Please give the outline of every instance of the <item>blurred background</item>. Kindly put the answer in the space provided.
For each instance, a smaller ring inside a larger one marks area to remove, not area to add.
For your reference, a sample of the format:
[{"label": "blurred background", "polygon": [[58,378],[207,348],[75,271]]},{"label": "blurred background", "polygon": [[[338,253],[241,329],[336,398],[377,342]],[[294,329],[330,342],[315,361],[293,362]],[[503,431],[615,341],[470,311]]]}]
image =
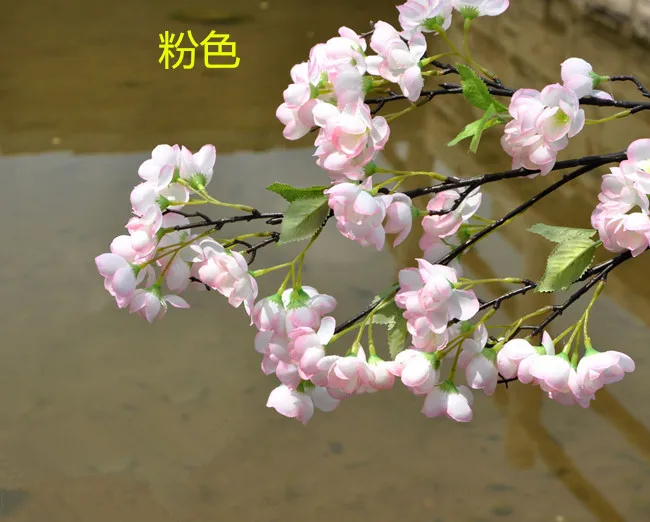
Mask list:
[{"label": "blurred background", "polygon": [[[275,115],[293,64],[307,59],[310,47],[335,35],[342,24],[364,33],[373,19],[398,24],[394,0],[238,0],[115,0],[111,2],[48,0],[21,2],[0,0],[0,156],[2,237],[0,287],[0,519],[10,522],[272,522],[280,520],[410,522],[641,522],[650,520],[650,361],[648,355],[650,312],[650,261],[645,255],[616,269],[592,314],[592,336],[598,348],[625,351],[635,359],[638,371],[601,393],[590,410],[562,406],[542,397],[537,389],[513,384],[490,399],[476,392],[474,421],[467,425],[421,416],[422,401],[396,384],[394,391],[358,397],[328,415],[318,411],[306,428],[264,406],[276,380],[261,373],[247,317],[216,293],[188,293],[191,310],[174,310],[154,325],[118,309],[104,288],[93,261],[123,229],[130,213],[129,192],[139,181],[136,170],[158,143],[180,143],[196,151],[204,143],[215,143],[218,155],[210,193],[222,200],[255,205],[264,211],[283,210],[282,200],[263,189],[275,180],[305,187],[328,182],[313,162],[312,136],[289,144]],[[560,62],[573,55],[589,60],[600,74],[633,74],[648,82],[648,1],[586,2],[514,0],[508,12],[496,19],[480,19],[472,25],[471,46],[475,58],[497,72],[508,86],[540,88],[560,80]],[[382,162],[398,169],[437,170],[462,177],[510,168],[509,158],[500,150],[498,130],[486,132],[478,155],[470,155],[464,143],[450,150],[444,145],[478,114],[460,98],[444,97],[396,121]],[[552,245],[525,230],[536,222],[588,227],[600,184],[601,169],[564,187],[464,258],[472,275],[540,277]],[[308,255],[305,282],[339,299],[336,317],[341,322],[361,308],[419,254],[416,237],[401,249],[380,254],[352,243],[329,227]],[[192,31],[201,40],[212,30],[230,34],[241,61],[237,69],[206,69],[198,52],[194,69],[167,69],[160,62],[159,33]],[[633,139],[650,136],[648,114],[585,129],[559,158],[624,150]],[[497,218],[550,183],[550,177],[507,181],[487,188],[481,215]],[[503,307],[512,320],[548,302],[548,296],[531,295]],[[272,247],[259,252],[257,268],[289,259],[286,250]],[[614,96],[639,99],[633,87],[616,84]],[[580,304],[550,331],[556,334],[584,308]],[[588,118],[602,118],[612,111],[588,108]],[[443,52],[442,42],[430,38],[430,53]],[[261,296],[275,291],[272,284],[263,283]],[[457,24],[449,34],[459,42]]]}]

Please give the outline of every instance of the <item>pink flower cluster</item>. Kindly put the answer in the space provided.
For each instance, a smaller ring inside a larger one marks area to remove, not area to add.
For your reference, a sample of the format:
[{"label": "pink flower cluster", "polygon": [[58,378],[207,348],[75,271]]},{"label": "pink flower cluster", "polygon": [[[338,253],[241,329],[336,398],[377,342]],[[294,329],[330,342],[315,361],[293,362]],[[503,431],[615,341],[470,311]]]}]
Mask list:
[{"label": "pink flower cluster", "polygon": [[635,365],[631,357],[616,351],[599,352],[589,347],[575,368],[571,363],[567,355],[563,353],[556,354],[553,341],[545,331],[542,338],[542,346],[536,347],[524,339],[514,339],[509,341],[498,351],[497,364],[500,374],[507,379],[517,378],[521,383],[538,385],[552,399],[564,405],[578,404],[583,407],[588,407],[591,400],[595,400],[595,393],[605,385],[620,381],[626,373],[634,371]]},{"label": "pink flower cluster", "polygon": [[558,152],[566,148],[569,139],[581,131],[585,122],[585,115],[579,104],[579,99],[586,96],[609,100],[613,99],[611,95],[596,88],[604,78],[594,72],[592,66],[584,60],[576,57],[568,59],[561,64],[561,76],[563,85],[557,84],[548,85],[540,92],[530,89],[521,89],[512,96],[509,108],[509,112],[513,119],[506,126],[502,140],[502,146],[505,152],[513,158],[513,169],[523,168],[540,171],[542,175],[548,174],[554,167]]},{"label": "pink flower cluster", "polygon": [[357,242],[363,246],[374,245],[379,252],[384,246],[386,233],[397,234],[394,244],[395,247],[406,238],[412,228],[413,212],[412,201],[408,196],[399,193],[388,195],[381,194],[377,195],[372,195],[372,177],[368,177],[362,184],[348,183],[339,183],[324,191],[328,196],[328,204],[333,211],[337,221],[337,228],[343,236]]},{"label": "pink flower cluster", "polygon": [[627,152],[628,159],[621,162],[618,167],[611,168],[611,173],[603,176],[599,198],[599,202],[591,216],[592,226],[597,230],[605,248],[613,252],[631,251],[633,256],[638,256],[650,246],[650,223],[648,197],[650,193],[650,139],[640,139],[629,145]]},{"label": "pink flower cluster", "polygon": [[[400,289],[395,297],[396,305],[405,310],[403,315],[407,322],[407,329],[412,337],[412,346],[397,356],[396,361],[402,365],[397,374],[405,385],[416,395],[427,395],[422,412],[428,416],[436,416],[444,413],[456,420],[467,421],[471,419],[471,393],[464,385],[459,388],[448,382],[439,383],[438,368],[438,354],[459,331],[459,326],[448,328],[448,323],[453,320],[465,321],[472,318],[478,311],[479,303],[473,291],[456,288],[458,281],[456,272],[448,266],[434,265],[423,259],[418,259],[418,268],[402,269],[399,274]],[[461,367],[468,368],[468,383],[477,390],[483,388],[491,393],[497,382],[486,384],[486,372],[481,362],[483,349],[487,340],[487,331],[480,326],[475,329],[475,338],[463,341],[463,356],[460,362]],[[464,406],[458,411],[459,403]]]},{"label": "pink flower cluster", "polygon": [[541,92],[531,89],[520,89],[512,97],[509,108],[509,112],[513,119],[506,125],[501,142],[504,151],[513,158],[512,169],[523,168],[540,171],[542,175],[549,174],[556,162],[558,152],[567,147],[569,138],[575,136],[583,128],[585,120],[584,112],[579,105],[578,97],[574,91],[559,84],[552,84],[544,88]]},{"label": "pink flower cluster", "polygon": [[327,171],[334,182],[344,179],[359,180],[364,177],[363,167],[372,160],[377,151],[382,150],[389,136],[390,130],[384,117],[373,118],[369,108],[364,102],[365,95],[363,75],[367,72],[366,54],[367,42],[348,27],[340,27],[339,36],[318,44],[311,49],[308,61],[295,65],[291,71],[292,83],[284,92],[284,102],[277,108],[276,115],[285,126],[284,137],[293,141],[304,136],[315,126],[321,129],[315,141],[317,164]]},{"label": "pink flower cluster", "polygon": [[441,245],[444,245],[443,238],[448,238],[457,233],[461,226],[469,220],[479,209],[482,199],[482,195],[476,187],[458,206],[457,202],[461,196],[458,190],[449,190],[437,193],[427,204],[427,211],[434,213],[426,216],[421,220],[424,233],[420,240],[419,246],[424,252],[424,258],[428,260],[437,258],[435,256],[441,252]]},{"label": "pink flower cluster", "polygon": [[[115,298],[119,308],[126,308],[151,322],[166,315],[168,304],[178,308],[186,308],[190,305],[178,295],[188,287],[192,277],[204,284],[196,285],[200,289],[205,285],[224,294],[235,308],[243,303],[249,314],[257,293],[257,283],[248,273],[248,265],[240,253],[228,250],[210,238],[196,243],[186,217],[165,210],[179,210],[190,200],[190,189],[201,192],[211,180],[216,157],[214,146],[206,145],[194,155],[186,147],[159,145],[153,150],[151,159],[146,160],[139,168],[138,174],[144,181],[131,191],[131,202],[134,215],[125,226],[130,234],[117,236],[111,243],[110,252],[95,257],[97,269],[104,278],[105,289]],[[162,286],[163,280],[171,293],[163,295]],[[157,278],[155,267],[161,271]]]},{"label": "pink flower cluster", "polygon": [[452,13],[454,9],[458,11],[466,18],[474,18],[480,16],[496,16],[504,12],[509,6],[509,0],[408,0],[405,4],[398,6],[399,16],[399,21],[403,28],[402,36],[407,39],[417,32],[434,32],[439,28],[446,30],[451,26]]},{"label": "pink flower cluster", "polygon": [[325,314],[331,313],[337,304],[333,297],[319,293],[315,288],[305,286],[299,289],[290,289],[261,300],[255,305],[252,316],[253,321],[258,330],[255,343],[256,350],[263,355],[262,370],[267,375],[274,373],[281,384],[271,392],[266,404],[286,417],[296,418],[304,424],[312,417],[315,407],[323,411],[331,411],[337,407],[341,400],[356,395],[391,388],[394,382],[394,374],[398,365],[393,361],[384,361],[376,356],[366,357],[364,349],[357,345],[356,352],[348,356],[326,355],[326,349],[335,332],[335,319]]},{"label": "pink flower cluster", "polygon": [[586,96],[591,96],[603,99],[609,100],[613,99],[611,95],[603,91],[595,89],[602,81],[602,77],[595,73],[592,67],[589,63],[582,59],[573,57],[568,59],[561,64],[561,76],[564,86],[575,92],[578,98]]}]

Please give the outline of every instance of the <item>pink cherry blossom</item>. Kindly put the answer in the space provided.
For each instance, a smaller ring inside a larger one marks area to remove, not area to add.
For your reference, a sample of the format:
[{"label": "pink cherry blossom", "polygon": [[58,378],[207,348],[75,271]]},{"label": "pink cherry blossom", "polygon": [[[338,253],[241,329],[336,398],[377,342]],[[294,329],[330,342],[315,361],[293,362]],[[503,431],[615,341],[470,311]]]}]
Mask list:
[{"label": "pink cherry blossom", "polygon": [[457,387],[451,383],[445,382],[434,388],[429,392],[425,399],[422,412],[426,417],[435,417],[444,415],[458,422],[468,422],[472,420],[473,413],[471,408],[473,401],[473,397],[470,390],[465,386],[461,385]]},{"label": "pink cherry blossom", "polygon": [[467,382],[472,389],[482,389],[488,395],[492,395],[496,388],[498,380],[498,372],[493,362],[482,354],[479,354],[471,359],[468,363],[465,369]]},{"label": "pink cherry blossom", "polygon": [[372,390],[374,381],[374,373],[369,366],[363,348],[359,347],[356,355],[351,355],[335,359],[331,365],[327,374],[327,383],[328,389],[340,391],[343,395],[348,395],[366,393]]},{"label": "pink cherry blossom", "polygon": [[129,305],[137,287],[141,283],[147,278],[147,285],[152,286],[154,279],[154,269],[149,265],[141,268],[135,264],[136,254],[132,247],[131,237],[127,235],[115,237],[110,246],[111,253],[102,254],[96,257],[95,261],[98,271],[104,278],[104,287],[115,299],[119,308],[124,308]]},{"label": "pink cherry blossom", "polygon": [[580,387],[578,383],[576,370],[571,366],[569,373],[568,382],[568,390],[562,391],[552,391],[548,392],[548,397],[561,404],[569,406],[572,405],[577,404],[584,408],[589,407],[590,401],[596,399],[594,394]]},{"label": "pink cherry blossom", "polygon": [[340,36],[329,39],[325,44],[323,65],[328,74],[330,81],[334,80],[337,73],[341,70],[342,66],[353,64],[361,75],[366,72],[365,52],[367,45],[366,40],[362,38],[354,31],[347,27],[342,27],[338,30]]},{"label": "pink cherry blossom", "polygon": [[566,60],[561,64],[561,75],[564,86],[574,91],[579,99],[586,96],[591,96],[603,99],[612,100],[612,96],[604,91],[596,90],[596,88],[600,82],[600,76],[594,73],[592,67],[589,63],[582,59],[573,57]]},{"label": "pink cherry blossom", "polygon": [[415,33],[408,39],[408,43],[404,42],[395,28],[382,20],[375,24],[370,46],[379,56],[369,56],[366,60],[369,74],[378,75],[387,80],[398,84],[404,94],[411,102],[415,102],[420,96],[424,84],[424,80],[419,63],[426,51],[427,47],[426,41],[422,33]]},{"label": "pink cherry blossom", "polygon": [[517,376],[518,370],[521,363],[525,359],[534,355],[538,355],[536,348],[530,344],[530,342],[525,339],[516,338],[506,342],[497,354],[497,367],[500,374],[506,379],[511,379]]},{"label": "pink cherry blossom", "polygon": [[313,415],[314,411],[314,403],[311,397],[305,393],[282,384],[270,392],[266,406],[274,409],[282,415],[291,418],[295,418],[303,424],[307,424]]},{"label": "pink cherry blossom", "polygon": [[324,191],[328,196],[328,204],[333,211],[337,221],[337,228],[342,235],[364,246],[373,245],[378,251],[383,248],[385,241],[385,230],[382,225],[388,207],[392,201],[392,197],[383,195],[373,196],[370,192],[372,188],[372,179],[370,176],[362,185],[351,183],[340,183]]},{"label": "pink cherry blossom", "polygon": [[458,362],[459,367],[465,369],[467,382],[472,389],[482,389],[488,395],[492,395],[495,391],[498,379],[498,372],[493,361],[492,350],[484,350],[488,339],[488,332],[485,325],[481,324],[475,327],[471,338],[464,339],[461,345],[462,349]]},{"label": "pink cherry blossom", "polygon": [[[255,350],[261,354],[274,356],[269,361],[275,364],[279,361],[283,361],[287,363],[291,363],[290,351],[289,347],[290,341],[286,335],[272,330],[258,331],[255,337]],[[275,365],[273,368],[270,373],[275,372]],[[264,369],[263,371],[268,374]]]},{"label": "pink cherry blossom", "polygon": [[622,161],[619,166],[626,177],[632,179],[637,189],[647,195],[650,194],[650,139],[639,139],[631,143],[627,150],[627,160]]},{"label": "pink cherry blossom", "polygon": [[130,196],[133,212],[138,216],[144,215],[148,210],[152,206],[177,210],[183,207],[186,202],[189,201],[189,192],[187,188],[177,183],[168,184],[161,188],[153,182],[145,182],[136,186],[132,191]]},{"label": "pink cherry blossom", "polygon": [[447,327],[447,322],[453,319],[468,320],[478,312],[479,304],[473,291],[455,289],[453,285],[457,284],[457,276],[452,268],[442,265],[434,265],[423,259],[417,259],[418,268],[402,269],[399,274],[400,289],[395,298],[395,302],[400,308],[405,309],[404,316],[410,324],[420,317],[424,317],[428,322],[429,330],[436,333],[442,333]]},{"label": "pink cherry blossom", "polygon": [[317,59],[319,53],[312,50],[310,61],[294,65],[291,70],[290,74],[294,83],[290,84],[284,92],[284,103],[279,106],[276,112],[276,116],[285,126],[283,133],[286,139],[295,140],[305,136],[314,124],[312,109],[319,102],[315,97],[315,90],[321,79],[321,65]]},{"label": "pink cherry blossom", "polygon": [[571,365],[567,356],[562,354],[556,355],[541,355],[533,360],[530,365],[529,371],[531,375],[544,391],[549,392],[558,392],[562,393],[570,391],[569,384],[569,378],[571,370]]},{"label": "pink cherry blossom", "polygon": [[212,179],[214,166],[216,159],[216,153],[214,145],[204,145],[198,152],[193,154],[190,150],[183,146],[180,155],[181,160],[180,169],[180,177],[187,180],[196,185],[196,188],[204,187],[208,185]]},{"label": "pink cherry blossom", "polygon": [[276,111],[276,116],[281,123],[285,126],[283,133],[284,137],[289,140],[297,140],[303,137],[309,133],[310,129],[314,126],[313,109],[317,105],[317,100],[308,100],[310,101],[299,108],[290,108],[287,103],[281,104]]},{"label": "pink cherry blossom", "polygon": [[530,89],[521,89],[514,94],[510,103],[509,112],[513,119],[506,125],[501,142],[504,151],[513,158],[512,169],[525,168],[532,170],[540,170],[542,175],[548,174],[555,164],[558,152],[567,147],[569,138],[575,136],[584,126],[585,118],[584,111],[580,108],[578,99],[575,92],[558,84],[547,85],[541,92]]},{"label": "pink cherry blossom", "polygon": [[361,102],[348,104],[342,109],[328,103],[320,103],[313,108],[314,121],[321,129],[315,141],[317,162],[319,166],[339,177],[347,171],[352,171],[369,163],[378,151],[383,149],[389,137],[390,131],[387,121],[382,116],[372,117],[369,106]]},{"label": "pink cherry blossom", "polygon": [[155,320],[165,316],[167,311],[167,303],[177,308],[189,308],[189,304],[185,300],[178,296],[174,295],[168,295],[162,296],[159,287],[155,285],[146,289],[137,289],[134,293],[130,303],[129,313],[136,313],[151,323]]},{"label": "pink cherry blossom", "polygon": [[250,315],[258,291],[257,282],[248,272],[248,265],[245,259],[239,252],[227,250],[215,240],[209,238],[201,240],[198,245],[191,245],[196,257],[191,261],[196,262],[198,278],[205,284],[228,298],[229,304],[237,309],[243,302],[246,312]]},{"label": "pink cherry blossom", "polygon": [[251,313],[251,319],[259,331],[272,331],[280,334],[284,334],[286,329],[286,312],[281,295],[276,294],[264,298],[256,302]]},{"label": "pink cherry blossom", "polygon": [[318,330],[322,318],[333,311],[337,304],[336,300],[331,296],[326,294],[320,294],[314,287],[304,285],[299,289],[288,289],[284,291],[281,297],[283,306],[286,311],[286,324],[285,328],[287,332],[299,327],[306,327],[314,330]]},{"label": "pink cherry blossom", "polygon": [[433,242],[437,242],[440,238],[444,238],[455,234],[463,223],[467,222],[479,209],[482,199],[482,195],[477,187],[468,195],[456,209],[451,210],[455,203],[461,196],[457,190],[450,190],[437,193],[427,204],[427,211],[431,212],[450,211],[440,215],[427,215],[422,220],[422,225],[424,230],[424,234],[420,241],[420,248],[426,250]]},{"label": "pink cherry blossom", "polygon": [[144,181],[149,182],[159,191],[170,184],[176,170],[180,171],[181,159],[181,148],[177,145],[172,146],[163,144],[155,147],[152,152],[151,158],[142,163],[138,170],[138,174]]},{"label": "pink cherry blossom", "polygon": [[331,81],[337,107],[341,109],[349,105],[363,104],[365,98],[365,94],[363,78],[356,67],[350,64],[346,64],[339,67],[337,74]]},{"label": "pink cherry blossom", "polygon": [[162,213],[159,207],[155,206],[150,206],[142,216],[133,216],[127,223],[126,227],[131,236],[132,247],[136,254],[136,262],[148,261],[155,253],[157,242],[157,233],[161,228],[163,221]]},{"label": "pink cherry blossom", "polygon": [[122,257],[131,263],[134,262],[137,254],[133,248],[132,244],[131,235],[121,235],[116,237],[115,237],[111,243],[110,248],[111,252],[118,255]]},{"label": "pink cherry blossom", "polygon": [[401,378],[402,382],[414,395],[426,395],[437,385],[439,377],[438,371],[434,364],[434,359],[431,355],[412,349],[408,349],[401,352],[396,356],[395,361],[399,366],[391,368],[392,373]]},{"label": "pink cherry blossom", "polygon": [[100,275],[109,280],[110,287],[116,297],[129,298],[133,295],[136,285],[136,272],[133,266],[122,257],[118,255],[110,253],[106,253],[100,255],[95,258],[95,262]]},{"label": "pink cherry blossom", "polygon": [[577,382],[579,387],[589,393],[594,393],[605,385],[617,382],[623,379],[625,373],[629,373],[635,371],[635,362],[628,356],[620,352],[614,351],[599,352],[588,348],[587,352],[579,362],[577,369]]},{"label": "pink cherry blossom", "polygon": [[595,212],[596,218],[592,214],[592,222],[596,224],[604,247],[608,250],[614,252],[621,252],[627,250],[631,251],[634,258],[644,252],[650,245],[650,218],[647,214],[639,212],[628,214],[604,214],[600,216]]},{"label": "pink cherry blossom", "polygon": [[[549,334],[545,331],[542,336],[542,342],[541,346],[535,348],[536,353],[530,355],[519,359],[519,363],[517,369],[517,377],[519,381],[525,384],[531,383],[535,384],[539,384],[539,380],[532,375],[530,371],[531,366],[536,359],[543,356],[548,356],[555,355],[555,347],[552,339]],[[512,355],[513,359],[518,356],[520,357],[525,350],[523,347],[518,347],[517,350],[521,350],[519,354],[513,353]],[[517,362],[516,358],[513,362]]]},{"label": "pink cherry blossom", "polygon": [[279,360],[275,372],[276,376],[281,383],[292,389],[296,389],[302,381],[298,367],[294,364]]},{"label": "pink cherry blossom", "polygon": [[289,338],[291,341],[289,349],[289,355],[291,359],[298,367],[298,371],[302,379],[308,380],[318,372],[318,363],[325,355],[325,347],[330,341],[334,334],[335,328],[335,319],[332,317],[324,317],[317,332],[308,327],[298,327],[289,332]]},{"label": "pink cherry blossom", "polygon": [[[165,281],[168,287],[172,292],[181,293],[188,285],[190,281],[191,271],[191,262],[194,257],[194,253],[190,247],[186,246],[177,250],[172,248],[167,255],[164,255],[155,262],[165,274]],[[178,231],[167,232],[159,241],[157,247],[159,250],[166,247],[172,247],[181,243],[191,241],[193,237],[189,228]],[[183,216],[172,213],[168,213],[163,216],[162,228],[168,228],[179,226],[185,226],[189,224],[189,219]]]},{"label": "pink cherry blossom", "polygon": [[413,219],[413,208],[411,198],[402,193],[396,193],[392,195],[391,201],[386,210],[387,219],[385,224],[384,229],[387,234],[398,234],[394,242],[392,246],[396,246],[404,241],[411,231]]},{"label": "pink cherry blossom", "polygon": [[320,81],[320,71],[315,70],[310,71],[310,65],[307,61],[293,66],[290,71],[290,75],[294,83],[290,84],[283,93],[284,101],[289,108],[299,108],[303,106],[311,99],[313,87]]},{"label": "pink cherry blossom", "polygon": [[372,387],[368,391],[370,392],[382,390],[387,390],[392,388],[394,383],[396,374],[401,371],[399,363],[396,361],[384,361],[375,355],[371,355],[368,359],[368,365],[373,375],[370,385]]},{"label": "pink cherry blossom", "polygon": [[417,32],[431,32],[435,31],[433,26],[437,25],[441,26],[443,30],[447,30],[451,25],[452,5],[451,0],[408,0],[404,4],[397,6],[399,13],[399,22],[403,29],[402,36],[408,40]]},{"label": "pink cherry blossom", "polygon": [[449,329],[439,332],[435,332],[430,329],[430,323],[426,316],[418,316],[416,315],[407,322],[407,331],[412,335],[412,340],[413,348],[425,352],[431,352],[440,350],[446,347],[450,337]]},{"label": "pink cherry blossom", "polygon": [[624,213],[637,206],[645,213],[648,213],[649,209],[648,197],[637,181],[636,168],[631,172],[625,173],[621,168],[613,167],[610,174],[606,174],[602,176],[601,190],[598,197],[602,205],[609,208],[616,208],[617,211]]},{"label": "pink cherry blossom", "polygon": [[509,6],[509,0],[451,0],[453,7],[465,17],[471,19],[480,16],[497,16],[503,13]]}]

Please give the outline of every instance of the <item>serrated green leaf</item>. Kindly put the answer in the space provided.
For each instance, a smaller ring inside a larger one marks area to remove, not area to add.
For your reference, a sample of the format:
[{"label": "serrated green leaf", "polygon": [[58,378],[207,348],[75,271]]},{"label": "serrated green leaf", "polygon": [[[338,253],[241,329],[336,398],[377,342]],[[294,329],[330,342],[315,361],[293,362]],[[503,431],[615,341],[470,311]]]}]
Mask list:
[{"label": "serrated green leaf", "polygon": [[304,188],[296,187],[286,184],[276,182],[265,188],[279,195],[289,202],[305,199],[309,199],[323,194],[323,191],[329,187],[323,186],[316,186]]},{"label": "serrated green leaf", "polygon": [[[483,119],[480,119],[470,123],[464,127],[458,135],[451,141],[446,145],[450,147],[457,145],[461,141],[465,139],[473,136],[477,133],[479,125]],[[483,131],[499,123],[501,121],[497,118],[490,119],[492,120],[487,121],[483,129]]]},{"label": "serrated green leaf", "polygon": [[553,242],[560,243],[574,239],[590,239],[596,232],[596,230],[590,229],[586,229],[554,226],[538,223],[529,228],[527,231],[540,235]]},{"label": "serrated green leaf", "polygon": [[309,198],[299,199],[291,202],[283,218],[281,228],[279,245],[311,238],[321,227],[329,212],[328,199],[323,193],[318,196],[313,196]]},{"label": "serrated green leaf", "polygon": [[490,105],[487,110],[479,121],[479,123],[477,131],[473,137],[470,146],[470,152],[476,153],[482,134],[486,127],[488,122],[497,112],[494,105]]},{"label": "serrated green leaf", "polygon": [[598,244],[587,238],[576,238],[558,244],[548,258],[546,269],[543,276],[535,290],[537,292],[549,292],[566,289],[584,274],[593,261]]},{"label": "serrated green leaf", "polygon": [[392,300],[384,305],[374,313],[372,320],[374,324],[380,324],[386,326],[388,331],[388,346],[391,357],[394,359],[396,355],[405,349],[407,333],[406,321],[403,316],[403,311],[396,305],[394,300]]},{"label": "serrated green leaf", "polygon": [[477,107],[486,110],[493,104],[493,99],[486,85],[481,79],[470,67],[460,64],[459,63],[456,67],[461,78],[461,83],[463,94],[468,101]]},{"label": "serrated green leaf", "polygon": [[396,314],[401,312],[393,300],[391,300],[377,309],[373,315],[373,324],[380,324],[391,327],[395,325],[395,318]]},{"label": "serrated green leaf", "polygon": [[393,359],[401,352],[405,349],[407,334],[406,320],[401,315],[400,318],[396,320],[396,326],[393,328],[388,330],[388,346],[391,357]]}]

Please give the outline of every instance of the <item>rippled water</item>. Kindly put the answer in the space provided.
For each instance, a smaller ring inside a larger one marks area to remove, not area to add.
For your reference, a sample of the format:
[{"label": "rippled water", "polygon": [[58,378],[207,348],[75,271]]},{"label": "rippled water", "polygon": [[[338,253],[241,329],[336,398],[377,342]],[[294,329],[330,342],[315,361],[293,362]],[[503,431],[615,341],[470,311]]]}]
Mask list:
[{"label": "rippled water", "polygon": [[[353,520],[447,522],[650,521],[650,432],[648,336],[650,294],[645,257],[629,262],[613,274],[592,316],[593,337],[599,346],[626,351],[637,360],[637,372],[599,396],[592,409],[567,408],[541,398],[537,389],[514,384],[491,399],[477,395],[474,421],[467,426],[420,415],[421,400],[401,389],[351,400],[331,414],[317,414],[306,428],[264,407],[275,380],[262,376],[245,316],[218,296],[206,293],[191,295],[192,310],[173,310],[155,327],[116,308],[95,271],[93,256],[103,252],[129,216],[128,192],[137,181],[136,169],[157,143],[215,144],[219,153],[212,189],[221,199],[257,205],[264,210],[282,210],[280,199],[267,196],[263,187],[276,180],[301,185],[324,183],[323,173],[313,164],[308,139],[289,146],[274,115],[292,64],[304,59],[310,46],[333,35],[342,24],[364,31],[370,19],[397,22],[393,3],[355,0],[305,1],[117,1],[106,3],[54,0],[47,2],[1,2],[0,32],[7,42],[0,50],[0,171],[5,190],[0,193],[0,217],[3,223],[0,395],[0,520],[33,522],[202,522],[206,521]],[[559,79],[559,62],[573,54],[592,61],[603,74],[647,73],[647,50],[616,37],[603,25],[584,21],[563,2],[518,1],[501,19],[477,22],[472,42],[477,58],[499,72],[507,84],[539,87]],[[462,100],[444,98],[398,121],[383,161],[398,168],[438,169],[466,175],[509,168],[495,134],[487,134],[478,156],[443,146],[475,114]],[[587,226],[600,182],[596,173],[554,194],[467,258],[474,273],[540,277],[550,246],[524,232],[534,222]],[[331,227],[310,253],[305,280],[340,299],[336,318],[343,320],[364,306],[406,260],[416,256],[417,245],[380,255],[346,241]],[[219,28],[237,42],[241,65],[233,70],[165,70],[159,63],[158,32],[191,30],[199,37]],[[643,115],[588,130],[574,141],[564,157],[623,150],[633,139],[650,136],[648,117]],[[489,191],[485,210],[498,216],[547,184],[547,179],[508,181]],[[544,298],[529,296],[503,308],[513,317]],[[269,248],[257,261],[266,265],[289,258],[285,249]],[[636,96],[633,90],[617,86],[616,96]],[[267,281],[261,292],[271,292],[274,281]],[[609,112],[593,110],[593,119]]]}]

